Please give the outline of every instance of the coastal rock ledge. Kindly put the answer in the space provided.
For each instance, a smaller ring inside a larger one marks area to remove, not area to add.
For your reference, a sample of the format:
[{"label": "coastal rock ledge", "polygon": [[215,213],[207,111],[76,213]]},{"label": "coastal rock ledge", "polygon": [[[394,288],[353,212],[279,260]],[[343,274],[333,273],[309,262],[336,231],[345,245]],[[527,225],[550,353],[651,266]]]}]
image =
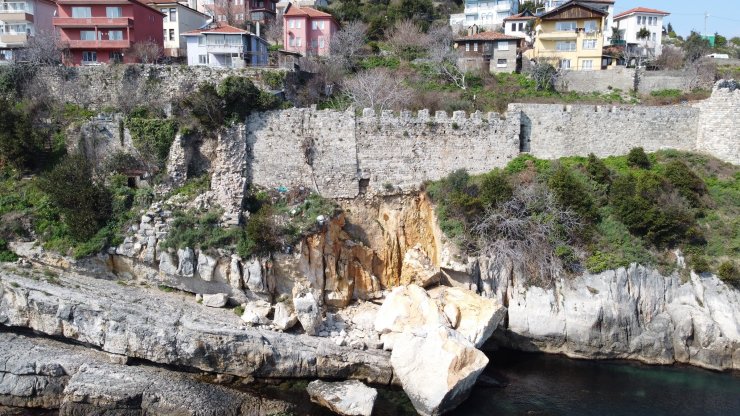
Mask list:
[{"label": "coastal rock ledge", "polygon": [[357,379],[376,384],[389,384],[393,378],[389,353],[379,350],[360,350],[338,346],[329,339],[264,330],[248,326],[231,310],[210,308],[196,303],[192,296],[139,287],[67,273],[49,276],[30,270],[17,271],[0,267],[0,326],[31,329],[45,335],[73,340],[107,352],[163,364],[243,377],[292,378],[334,378]]}]

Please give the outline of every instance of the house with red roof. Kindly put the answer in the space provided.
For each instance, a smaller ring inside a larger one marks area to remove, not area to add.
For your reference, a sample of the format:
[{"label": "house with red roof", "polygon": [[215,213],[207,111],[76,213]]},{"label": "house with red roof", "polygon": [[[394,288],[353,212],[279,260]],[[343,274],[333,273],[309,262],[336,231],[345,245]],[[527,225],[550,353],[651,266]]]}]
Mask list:
[{"label": "house with red roof", "polygon": [[[663,18],[671,13],[655,9],[643,7],[637,7],[618,14],[614,17],[614,21],[620,32],[620,41],[628,47],[636,48],[643,56],[652,57],[658,57],[662,52],[662,44]],[[646,29],[649,33],[648,38],[640,38],[638,35],[642,29]],[[616,37],[613,36],[612,41],[613,45]]]},{"label": "house with red roof", "polygon": [[331,40],[334,35],[339,29],[339,24],[333,16],[310,7],[301,7],[294,5],[290,5],[283,15],[284,34],[283,45],[285,51],[299,53],[304,56],[311,55],[326,56],[330,54],[330,46]]},{"label": "house with red roof", "polygon": [[53,25],[59,32],[61,40],[70,50],[69,58],[64,62],[69,65],[86,65],[117,62],[134,63],[139,60],[132,51],[137,43],[149,42],[163,49],[163,14],[138,0],[57,0],[57,17],[53,18]]},{"label": "house with red roof", "polygon": [[479,70],[494,73],[511,73],[518,70],[520,62],[520,57],[518,50],[524,38],[506,35],[495,31],[486,31],[455,39],[454,46],[459,53],[458,66],[465,71]]},{"label": "house with red roof", "polygon": [[266,40],[249,31],[221,23],[217,23],[208,27],[187,32],[181,35],[186,39],[188,65],[193,66],[227,67],[238,68],[249,66],[264,66],[268,64],[268,44]]}]

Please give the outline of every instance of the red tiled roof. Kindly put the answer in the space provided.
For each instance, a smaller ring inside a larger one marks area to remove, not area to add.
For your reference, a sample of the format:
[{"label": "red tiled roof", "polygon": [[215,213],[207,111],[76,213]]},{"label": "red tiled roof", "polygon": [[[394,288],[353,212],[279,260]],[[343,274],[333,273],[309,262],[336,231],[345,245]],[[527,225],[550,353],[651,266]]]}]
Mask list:
[{"label": "red tiled roof", "polygon": [[334,18],[331,14],[320,11],[310,7],[301,7],[293,5],[283,14],[286,16],[300,16],[319,17],[323,17]]},{"label": "red tiled roof", "polygon": [[525,16],[521,16],[525,13],[523,12],[518,14],[510,16],[504,19],[504,21],[517,20],[532,20],[536,19],[536,17],[532,15]]},{"label": "red tiled roof", "polygon": [[220,24],[216,27],[210,28],[205,28],[193,30],[182,34],[183,35],[195,35],[203,33],[210,33],[243,34],[251,34],[248,31],[241,29],[225,24]]},{"label": "red tiled roof", "polygon": [[655,9],[648,8],[642,7],[637,7],[618,14],[614,17],[615,19],[627,16],[636,13],[658,14],[666,16],[670,14],[670,13],[663,11]]},{"label": "red tiled roof", "polygon": [[519,37],[506,35],[499,32],[488,31],[476,34],[470,35],[460,38],[455,39],[456,41],[481,40],[520,40],[523,38]]}]

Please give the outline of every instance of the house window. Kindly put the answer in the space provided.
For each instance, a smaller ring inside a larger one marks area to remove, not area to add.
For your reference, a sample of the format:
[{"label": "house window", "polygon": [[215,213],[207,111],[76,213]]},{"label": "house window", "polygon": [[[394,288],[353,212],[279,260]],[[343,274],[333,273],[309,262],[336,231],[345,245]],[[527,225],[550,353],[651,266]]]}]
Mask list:
[{"label": "house window", "polygon": [[205,45],[206,43],[206,37],[204,36],[199,36],[198,39],[198,45],[201,46]]},{"label": "house window", "polygon": [[200,55],[198,56],[199,60],[199,64],[203,65],[207,65],[209,62],[208,55]]},{"label": "house window", "polygon": [[574,41],[557,41],[556,44],[556,50],[558,51],[562,51],[569,52],[576,51],[576,42]]},{"label": "house window", "polygon": [[312,30],[317,30],[318,28],[318,21],[313,21],[312,24]]},{"label": "house window", "polygon": [[511,28],[512,31],[516,31],[516,23],[512,23]]},{"label": "house window", "polygon": [[166,22],[170,21],[169,20],[168,15],[168,9],[160,9],[161,13],[162,13],[166,16],[163,17],[163,21]]},{"label": "house window", "polygon": [[83,51],[82,54],[82,61],[85,62],[97,62],[97,55],[96,51]]},{"label": "house window", "polygon": [[519,31],[522,32],[524,31],[524,23],[519,23]]},{"label": "house window", "polygon": [[174,41],[175,39],[175,30],[173,29],[169,29],[169,41]]},{"label": "house window", "polygon": [[109,18],[120,18],[122,15],[121,7],[106,7],[106,17]]},{"label": "house window", "polygon": [[320,49],[324,49],[325,47],[325,42],[324,37],[319,37],[319,47]]},{"label": "house window", "polygon": [[478,43],[476,42],[473,43],[474,51],[477,52],[478,50]]},{"label": "house window", "polygon": [[169,21],[172,22],[176,22],[177,20],[177,10],[174,8],[170,8],[169,11]]},{"label": "house window", "polygon": [[96,40],[96,33],[95,31],[85,30],[81,30],[80,33],[80,40],[91,41],[92,41]]},{"label": "house window", "polygon": [[109,61],[115,63],[121,63],[123,60],[123,56],[122,52],[110,52],[109,55]]},{"label": "house window", "polygon": [[296,45],[297,47],[301,47],[302,45],[302,39],[299,37],[297,37],[296,40]]},{"label": "house window", "polygon": [[296,28],[300,29],[301,27],[301,20],[296,20],[295,22]]},{"label": "house window", "polygon": [[585,70],[592,70],[593,68],[593,60],[583,60],[582,63],[582,69]]},{"label": "house window", "polygon": [[507,67],[507,59],[499,59],[497,60],[497,64],[496,66],[500,68],[505,67]]},{"label": "house window", "polygon": [[571,63],[570,59],[562,59],[560,62],[560,68],[563,69],[570,69]]},{"label": "house window", "polygon": [[597,25],[598,27],[597,21],[590,20],[585,22],[585,31],[588,33],[592,33],[597,31]]},{"label": "house window", "polygon": [[556,31],[572,31],[576,30],[576,22],[574,21],[558,21],[560,22],[556,22]]},{"label": "house window", "polygon": [[466,53],[467,52],[471,51],[470,50],[470,43],[466,43],[465,46]]},{"label": "house window", "polygon": [[502,42],[498,42],[497,45],[497,49],[503,51],[508,51],[509,49],[509,43],[508,41],[504,41]]},{"label": "house window", "polygon": [[656,41],[657,37],[656,33],[652,33],[652,41]]},{"label": "house window", "polygon": [[75,18],[91,18],[91,8],[89,7],[72,7],[72,17]]},{"label": "house window", "polygon": [[121,30],[111,30],[108,32],[109,38],[109,40],[123,40],[123,31]]},{"label": "house window", "polygon": [[584,39],[583,42],[583,49],[587,50],[591,50],[596,49],[597,40],[595,39]]},{"label": "house window", "polygon": [[312,39],[311,42],[311,46],[313,49],[317,49],[318,47],[318,40],[316,39]]},{"label": "house window", "polygon": [[289,28],[295,28],[295,20],[291,19],[290,19],[288,23],[289,24]]}]

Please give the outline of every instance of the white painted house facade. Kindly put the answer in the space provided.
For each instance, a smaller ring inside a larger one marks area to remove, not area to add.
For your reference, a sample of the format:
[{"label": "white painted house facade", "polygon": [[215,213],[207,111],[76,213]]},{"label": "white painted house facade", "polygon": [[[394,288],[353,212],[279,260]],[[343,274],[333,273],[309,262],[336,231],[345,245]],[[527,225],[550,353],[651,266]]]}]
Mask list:
[{"label": "white painted house facade", "polygon": [[491,29],[499,27],[503,24],[505,18],[517,13],[519,4],[518,0],[465,0],[464,12],[450,15],[450,25],[454,28],[466,28],[475,25],[480,28]]},{"label": "white painted house facade", "polygon": [[268,64],[268,45],[267,41],[248,31],[224,24],[220,24],[215,27],[195,30],[181,35],[186,38],[188,63],[189,66],[203,66],[240,68],[248,66],[264,66]]},{"label": "white painted house facade", "polygon": [[[671,14],[664,11],[641,7],[631,9],[619,14],[614,17],[615,22],[621,33],[624,40],[628,46],[636,46],[643,51],[643,55],[658,57],[662,52],[662,42],[663,18]],[[638,33],[644,28],[650,32],[648,38],[642,39],[638,38]]]},{"label": "white painted house facade", "polygon": [[174,0],[148,0],[146,3],[164,14],[163,28],[164,40],[164,51],[166,56],[175,57],[182,57],[186,56],[187,50],[186,39],[180,35],[196,29],[203,28],[211,20],[210,16],[193,9]]}]

